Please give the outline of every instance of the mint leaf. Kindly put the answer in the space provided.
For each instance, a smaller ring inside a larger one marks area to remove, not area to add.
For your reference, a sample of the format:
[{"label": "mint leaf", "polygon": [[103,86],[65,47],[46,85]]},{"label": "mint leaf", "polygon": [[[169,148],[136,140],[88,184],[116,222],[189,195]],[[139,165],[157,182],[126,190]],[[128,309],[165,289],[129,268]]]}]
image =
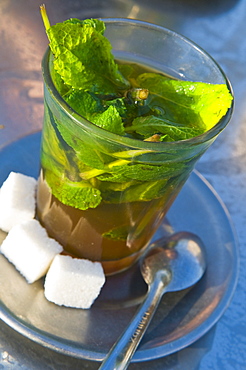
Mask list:
[{"label": "mint leaf", "polygon": [[[95,143],[93,139],[90,140],[86,134],[82,135],[82,131],[80,127],[76,130],[76,126],[72,124],[71,128],[68,121],[62,123],[54,118],[55,126],[56,124],[57,129],[65,143],[70,147],[70,151],[74,151],[73,152],[77,159],[77,167],[79,168],[80,172],[85,171],[89,171],[93,168],[100,170],[104,170],[105,164],[112,161],[113,159],[111,156],[104,153],[96,148]],[[66,151],[69,151],[67,148]]]},{"label": "mint leaf", "polygon": [[129,182],[129,180],[124,182],[123,181],[118,183],[116,182],[107,181],[100,183],[99,187],[102,193],[104,192],[102,191],[106,191],[109,189],[115,192],[123,191],[130,187],[130,186],[135,185],[141,183],[138,181],[130,180]]},{"label": "mint leaf", "polygon": [[168,179],[161,179],[163,180],[151,181],[147,181],[137,184],[133,182],[131,186],[127,188],[123,191],[112,191],[112,188],[106,186],[100,190],[104,201],[106,202],[118,204],[117,203],[139,202],[144,201],[149,201],[160,198],[167,190],[166,186],[168,182]]},{"label": "mint leaf", "polygon": [[[164,111],[164,115],[174,123],[181,125],[187,125],[191,127],[201,127],[205,131],[210,129],[224,116],[231,105],[232,97],[226,85],[224,84],[210,84],[199,82],[190,82],[171,79],[156,73],[144,73],[138,76],[137,81],[140,86],[148,89],[150,93],[155,95],[160,99],[161,97],[161,111]],[[151,105],[155,105],[154,98]]]},{"label": "mint leaf", "polygon": [[125,167],[120,167],[122,168],[119,168],[115,171],[110,172],[106,170],[105,169],[104,173],[98,175],[97,178],[98,180],[103,181],[117,183],[124,183],[130,179],[126,177],[124,171],[125,171]]},{"label": "mint leaf", "polygon": [[151,200],[160,198],[166,191],[166,186],[168,179],[161,179],[163,180],[151,181],[147,181],[139,185],[136,185],[130,188],[125,191],[122,197],[122,202],[146,201],[151,201]]},{"label": "mint leaf", "polygon": [[104,22],[101,21],[97,19],[88,19],[82,20],[75,18],[71,18],[67,20],[62,23],[76,24],[81,25],[85,24],[89,25],[93,28],[98,32],[103,35],[106,28]]},{"label": "mint leaf", "polygon": [[125,226],[121,226],[121,227],[113,229],[109,231],[104,233],[103,236],[104,238],[121,241],[125,241],[127,238],[129,231],[129,227]]},{"label": "mint leaf", "polygon": [[93,115],[90,116],[90,120],[95,124],[100,127],[110,132],[120,135],[124,135],[124,128],[121,116],[115,106],[111,105],[112,106],[109,106],[107,110],[102,113],[97,113]]},{"label": "mint leaf", "polygon": [[159,165],[137,164],[129,165],[124,167],[124,175],[128,178],[135,180],[144,181],[154,181],[159,180],[170,177],[171,176],[177,175],[177,174],[185,169],[185,163],[169,163],[171,164],[166,163],[166,164],[158,166]]},{"label": "mint leaf", "polygon": [[56,177],[51,171],[45,171],[45,178],[52,191],[52,193],[58,200],[64,204],[81,210],[85,210],[89,208],[96,208],[100,204],[102,199],[100,190],[93,187],[88,183],[84,181],[78,182],[72,182],[66,178]]},{"label": "mint leaf", "polygon": [[[68,148],[65,152],[57,132],[53,117],[46,105],[45,107],[44,114],[44,124],[42,136],[42,142],[41,161],[42,165],[45,169],[49,169],[57,173],[62,172],[66,169],[68,170],[70,161],[74,163],[75,161],[75,157],[73,149]],[[76,171],[76,166],[74,166],[74,171],[70,171],[72,172]]]},{"label": "mint leaf", "polygon": [[105,107],[109,107],[111,106],[115,107],[121,117],[126,117],[126,111],[127,111],[125,103],[125,98],[114,98],[116,99],[105,100],[105,98],[102,102]]},{"label": "mint leaf", "polygon": [[118,70],[118,67],[111,52],[112,47],[109,41],[103,36],[104,26],[103,22],[99,20],[81,21],[73,18],[68,21],[51,26],[46,30],[50,43],[50,47],[54,56],[54,68],[60,75],[66,84],[76,89],[82,89],[86,91],[105,93],[114,93],[119,88],[126,88],[128,84]]},{"label": "mint leaf", "polygon": [[[158,180],[172,176],[176,175],[181,172],[186,168],[186,163],[166,163],[163,165],[153,165],[136,163],[132,163],[128,161],[124,161],[121,165],[110,166],[110,163],[102,171],[98,172],[98,175],[95,171],[93,175],[102,181],[120,182],[129,181],[129,179],[143,182],[148,181],[153,181]],[[84,174],[84,178],[90,178]]]},{"label": "mint leaf", "polygon": [[151,116],[139,117],[134,119],[131,126],[126,129],[127,132],[135,131],[137,133],[143,136],[143,139],[146,139],[155,134],[161,134],[160,141],[173,141],[184,140],[203,134],[204,130],[200,128],[195,128],[174,124],[170,121],[163,118],[150,115]]},{"label": "mint leaf", "polygon": [[119,99],[103,102],[94,94],[80,90],[74,90],[71,94],[65,95],[64,98],[69,105],[78,113],[86,118],[86,119],[100,127],[110,132],[121,135],[124,135],[124,128],[122,120],[120,113],[124,115],[124,102]]},{"label": "mint leaf", "polygon": [[86,92],[82,90],[72,90],[72,92],[64,95],[63,97],[66,102],[79,114],[88,119],[89,119],[90,115],[91,115],[97,112],[101,112],[105,109],[100,100],[97,96],[88,92]]}]

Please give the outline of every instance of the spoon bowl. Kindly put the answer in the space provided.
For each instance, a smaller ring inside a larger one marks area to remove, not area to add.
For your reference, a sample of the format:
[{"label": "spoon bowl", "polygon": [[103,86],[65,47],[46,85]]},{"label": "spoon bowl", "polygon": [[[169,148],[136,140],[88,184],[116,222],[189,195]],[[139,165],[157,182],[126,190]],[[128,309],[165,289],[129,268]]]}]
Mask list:
[{"label": "spoon bowl", "polygon": [[186,289],[190,287],[200,280],[203,275],[206,268],[205,249],[202,242],[197,235],[187,232],[179,232],[167,238],[163,238],[155,242],[151,245],[141,261],[141,272],[144,279],[148,286],[148,291],[144,301],[128,327],[112,348],[101,365],[99,369],[110,370],[116,369],[123,370],[127,368],[135,351],[147,328],[164,293]]},{"label": "spoon bowl", "polygon": [[206,267],[205,252],[205,248],[199,237],[192,233],[188,232],[179,232],[166,239],[161,239],[151,245],[144,257],[141,264],[141,272],[145,282],[149,285],[154,281],[156,273],[161,273],[165,275],[164,279],[169,279],[165,291],[177,291],[185,289],[195,284],[203,275]]}]

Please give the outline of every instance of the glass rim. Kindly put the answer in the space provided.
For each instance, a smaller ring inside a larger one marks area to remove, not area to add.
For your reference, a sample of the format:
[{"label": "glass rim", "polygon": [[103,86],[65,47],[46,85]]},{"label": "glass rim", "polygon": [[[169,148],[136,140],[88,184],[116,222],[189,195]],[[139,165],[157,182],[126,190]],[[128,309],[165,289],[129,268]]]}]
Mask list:
[{"label": "glass rim", "polygon": [[189,44],[199,52],[207,56],[214,64],[218,69],[222,76],[233,98],[231,106],[226,113],[217,124],[203,134],[184,140],[165,142],[151,142],[123,136],[106,130],[94,124],[78,113],[71,107],[68,104],[59,93],[54,84],[50,72],[49,65],[51,50],[49,46],[47,48],[42,61],[42,67],[43,79],[45,84],[53,98],[68,116],[73,120],[75,124],[89,131],[93,131],[94,134],[107,140],[135,148],[161,152],[168,150],[177,150],[176,145],[185,147],[198,145],[206,142],[214,138],[226,127],[229,122],[233,112],[234,102],[234,96],[232,87],[229,80],[220,66],[213,58],[213,57],[194,42],[188,38],[170,29],[144,21],[127,18],[97,18],[108,24],[131,24],[150,29],[158,30],[178,38]]}]

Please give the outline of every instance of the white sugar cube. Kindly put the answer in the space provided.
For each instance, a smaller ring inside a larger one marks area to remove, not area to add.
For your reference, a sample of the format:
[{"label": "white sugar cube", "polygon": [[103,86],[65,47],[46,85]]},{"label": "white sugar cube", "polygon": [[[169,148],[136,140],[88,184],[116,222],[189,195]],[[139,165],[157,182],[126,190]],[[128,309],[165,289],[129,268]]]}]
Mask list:
[{"label": "white sugar cube", "polygon": [[53,239],[49,238],[46,231],[37,220],[33,219],[19,224],[12,228],[3,242],[0,248],[1,253],[7,258],[26,279],[28,283],[32,283],[46,274],[52,261],[57,254],[61,253],[63,249],[59,243]]},{"label": "white sugar cube", "polygon": [[89,309],[99,294],[101,289],[105,282],[105,277],[102,266],[99,262],[92,262],[88,260],[73,258],[69,256],[61,255],[57,255],[54,259],[46,276],[45,283],[45,291],[44,289],[45,296],[48,300],[58,305],[62,305],[76,308]]},{"label": "white sugar cube", "polygon": [[6,232],[10,231],[12,227],[24,221],[29,219],[33,219],[35,215],[35,205],[36,207],[35,195],[37,182],[34,178],[19,173],[11,172],[8,177],[3,184],[0,191],[0,229]]}]

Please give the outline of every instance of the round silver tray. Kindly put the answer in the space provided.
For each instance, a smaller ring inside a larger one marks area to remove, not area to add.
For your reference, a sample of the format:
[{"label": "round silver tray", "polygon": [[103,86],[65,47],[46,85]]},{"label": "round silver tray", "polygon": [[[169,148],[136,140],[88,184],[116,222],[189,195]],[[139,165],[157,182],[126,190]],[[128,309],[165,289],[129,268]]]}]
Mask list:
[{"label": "round silver tray", "polygon": [[[175,352],[191,344],[207,332],[220,318],[229,304],[235,289],[237,280],[239,259],[238,247],[230,217],[223,203],[213,189],[198,172],[194,171],[180,193],[154,238],[155,240],[168,233],[186,230],[198,234],[205,243],[208,267],[202,280],[192,288],[179,292],[169,293],[164,296],[152,321],[132,361],[143,361],[161,357]],[[141,277],[138,265],[125,272],[108,278],[99,297],[90,310],[81,310],[56,306],[44,298],[42,279],[31,285],[27,284],[25,280],[4,257],[0,254],[0,318],[12,328],[35,342],[64,354],[79,358],[101,361],[132,318],[146,292],[146,286]],[[37,178],[39,170],[39,148],[41,135],[39,132],[23,138],[0,150],[0,186],[11,171],[20,172]],[[0,232],[0,243],[6,234]]]}]

